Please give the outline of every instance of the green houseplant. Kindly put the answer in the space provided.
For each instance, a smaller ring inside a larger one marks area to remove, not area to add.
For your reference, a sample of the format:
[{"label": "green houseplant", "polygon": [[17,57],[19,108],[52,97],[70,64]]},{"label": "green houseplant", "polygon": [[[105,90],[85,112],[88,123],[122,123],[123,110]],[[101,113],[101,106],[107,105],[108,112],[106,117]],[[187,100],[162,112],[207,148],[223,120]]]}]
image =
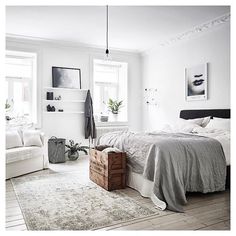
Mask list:
[{"label": "green houseplant", "polygon": [[5,104],[5,109],[7,109],[5,110],[10,109],[11,106],[8,102],[8,100]]},{"label": "green houseplant", "polygon": [[9,121],[13,118],[10,117],[11,110],[13,109],[14,102],[12,98],[10,101],[7,99],[6,98],[5,107],[5,118],[8,122]]},{"label": "green houseplant", "polygon": [[108,105],[107,105],[110,112],[111,110],[112,114],[118,114],[120,110],[120,109],[122,106],[123,101],[121,100],[122,101],[115,100],[111,100],[113,99],[109,98],[108,103]]},{"label": "green houseplant", "polygon": [[88,146],[82,146],[78,143],[76,143],[72,140],[69,140],[69,144],[64,145],[68,148],[65,153],[68,153],[68,156],[69,160],[77,160],[79,156],[79,151],[81,151],[85,153],[87,155],[88,153],[86,149],[90,149],[89,148]]},{"label": "green houseplant", "polygon": [[13,107],[14,103],[13,99],[10,100],[10,102],[7,98],[5,104],[5,110],[6,112],[10,111]]}]

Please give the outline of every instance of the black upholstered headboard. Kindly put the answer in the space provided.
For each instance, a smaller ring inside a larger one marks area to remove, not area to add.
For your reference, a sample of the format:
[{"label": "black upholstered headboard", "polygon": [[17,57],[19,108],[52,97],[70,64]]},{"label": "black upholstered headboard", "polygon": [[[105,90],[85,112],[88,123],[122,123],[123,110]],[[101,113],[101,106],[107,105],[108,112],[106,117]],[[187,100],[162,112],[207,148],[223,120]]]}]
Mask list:
[{"label": "black upholstered headboard", "polygon": [[187,119],[191,119],[204,117],[209,116],[213,117],[226,118],[230,118],[230,109],[202,109],[198,110],[181,110],[180,113],[180,118]]}]

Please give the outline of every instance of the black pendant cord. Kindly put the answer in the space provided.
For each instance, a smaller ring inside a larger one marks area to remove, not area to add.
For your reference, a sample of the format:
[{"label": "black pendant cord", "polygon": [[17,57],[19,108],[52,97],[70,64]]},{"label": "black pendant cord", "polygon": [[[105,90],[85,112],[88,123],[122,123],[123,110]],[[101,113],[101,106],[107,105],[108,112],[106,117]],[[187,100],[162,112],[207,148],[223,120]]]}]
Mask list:
[{"label": "black pendant cord", "polygon": [[108,57],[109,52],[108,45],[108,24],[109,26],[108,17],[108,4],[106,7],[106,52],[105,52]]}]

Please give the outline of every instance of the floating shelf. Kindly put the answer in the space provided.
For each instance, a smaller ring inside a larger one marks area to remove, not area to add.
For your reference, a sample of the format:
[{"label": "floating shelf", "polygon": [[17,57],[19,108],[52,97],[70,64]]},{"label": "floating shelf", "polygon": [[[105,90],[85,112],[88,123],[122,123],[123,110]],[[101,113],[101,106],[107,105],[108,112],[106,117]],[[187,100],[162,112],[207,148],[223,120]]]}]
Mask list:
[{"label": "floating shelf", "polygon": [[88,89],[78,89],[74,88],[76,89],[70,88],[62,88],[50,87],[46,87],[43,89],[48,90],[58,90],[73,91],[88,91]]},{"label": "floating shelf", "polygon": [[66,111],[60,112],[54,111],[56,112],[50,112],[44,111],[45,114],[84,114],[84,112],[80,111]]},{"label": "floating shelf", "polygon": [[53,103],[64,103],[62,102],[67,103],[71,103],[69,102],[74,103],[83,103],[86,101],[84,100],[62,100],[64,99],[58,100],[47,100],[45,99],[42,101],[50,103],[52,102]]}]

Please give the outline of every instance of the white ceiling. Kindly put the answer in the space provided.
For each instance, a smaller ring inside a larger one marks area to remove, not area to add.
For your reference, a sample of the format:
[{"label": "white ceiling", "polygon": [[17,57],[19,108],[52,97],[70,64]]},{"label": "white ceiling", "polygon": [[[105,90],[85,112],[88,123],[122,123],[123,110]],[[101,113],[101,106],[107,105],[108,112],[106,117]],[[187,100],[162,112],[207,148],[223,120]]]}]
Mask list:
[{"label": "white ceiling", "polygon": [[[178,34],[190,29],[195,26],[203,23],[229,12],[230,8],[226,6],[131,6],[109,6],[109,18],[110,24],[109,29],[110,33],[109,40],[111,48],[115,48],[142,52]],[[12,34],[56,40],[61,40],[101,47],[105,46],[105,6],[53,6],[37,7],[9,6],[6,9],[6,34]]]}]

